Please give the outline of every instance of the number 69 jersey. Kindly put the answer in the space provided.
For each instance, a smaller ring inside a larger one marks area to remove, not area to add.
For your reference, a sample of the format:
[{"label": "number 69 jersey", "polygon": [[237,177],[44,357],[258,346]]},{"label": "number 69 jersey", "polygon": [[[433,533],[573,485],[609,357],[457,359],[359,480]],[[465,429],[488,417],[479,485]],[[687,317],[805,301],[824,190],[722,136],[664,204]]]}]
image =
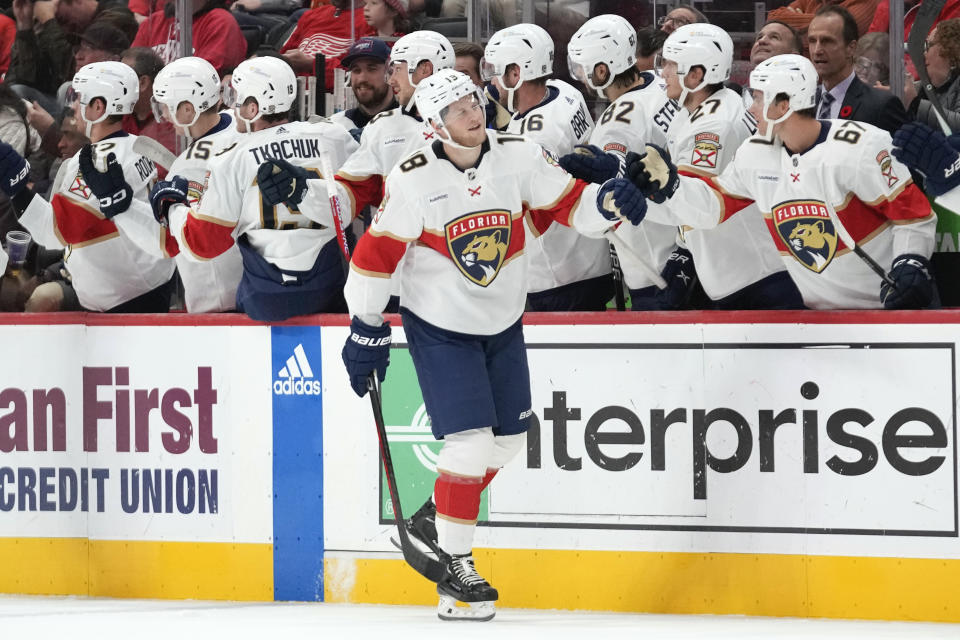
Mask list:
[{"label": "number 69 jersey", "polygon": [[344,294],[351,313],[363,319],[378,316],[390,296],[390,277],[406,252],[400,273],[402,306],[429,323],[446,330],[475,335],[495,335],[512,325],[523,313],[527,290],[524,217],[542,228],[555,221],[598,235],[611,224],[596,209],[597,186],[574,180],[541,146],[524,138],[489,131],[477,163],[463,172],[448,160],[440,141],[407,156],[387,177],[385,196],[369,230],[361,238],[353,256]]},{"label": "number 69 jersey", "polygon": [[[712,227],[755,202],[765,219],[769,233],[789,273],[802,294],[805,306],[818,309],[855,308],[882,308],[880,297],[881,279],[841,239],[827,204],[854,241],[881,266],[888,269],[896,257],[905,254],[932,255],[936,221],[926,197],[913,183],[906,167],[890,155],[891,137],[887,132],[868,124],[847,120],[824,120],[816,143],[802,154],[790,154],[777,139],[774,145],[754,137],[740,147],[732,163],[717,177],[682,176],[680,187],[669,202],[669,209],[682,223],[695,227]],[[647,214],[657,216],[662,205],[651,204]]]}]

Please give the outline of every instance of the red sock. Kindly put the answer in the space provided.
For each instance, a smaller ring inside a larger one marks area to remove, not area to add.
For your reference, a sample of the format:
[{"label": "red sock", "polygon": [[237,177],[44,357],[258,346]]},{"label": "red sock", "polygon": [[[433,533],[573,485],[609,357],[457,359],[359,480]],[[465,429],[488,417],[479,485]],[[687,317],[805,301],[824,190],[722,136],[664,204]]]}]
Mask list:
[{"label": "red sock", "polygon": [[482,481],[481,486],[481,492],[487,487],[498,473],[499,469],[488,469]]},{"label": "red sock", "polygon": [[454,476],[442,473],[438,477],[435,484],[434,497],[438,514],[454,520],[466,523],[472,523],[476,521],[479,515],[480,497],[484,486],[482,478]]}]

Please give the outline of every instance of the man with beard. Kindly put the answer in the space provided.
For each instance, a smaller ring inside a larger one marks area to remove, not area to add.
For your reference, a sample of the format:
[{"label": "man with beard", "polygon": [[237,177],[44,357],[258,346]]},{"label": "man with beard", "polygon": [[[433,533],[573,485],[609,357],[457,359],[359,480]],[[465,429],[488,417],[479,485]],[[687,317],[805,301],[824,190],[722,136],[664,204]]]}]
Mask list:
[{"label": "man with beard", "polygon": [[383,40],[368,37],[360,39],[351,46],[340,65],[350,71],[350,85],[358,103],[357,107],[333,114],[331,120],[357,135],[376,114],[400,107],[387,81],[386,64],[390,56],[390,47]]}]

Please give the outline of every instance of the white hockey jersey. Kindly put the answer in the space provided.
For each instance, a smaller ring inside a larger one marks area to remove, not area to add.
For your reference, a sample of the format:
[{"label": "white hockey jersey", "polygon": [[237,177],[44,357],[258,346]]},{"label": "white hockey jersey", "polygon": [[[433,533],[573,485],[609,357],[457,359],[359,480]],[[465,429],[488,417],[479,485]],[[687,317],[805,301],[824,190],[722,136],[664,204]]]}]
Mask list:
[{"label": "white hockey jersey", "polygon": [[378,315],[390,296],[390,277],[406,252],[400,275],[402,305],[424,320],[446,330],[476,335],[495,335],[512,325],[523,313],[527,290],[524,220],[525,215],[542,229],[557,220],[598,235],[611,224],[596,209],[597,186],[573,180],[541,146],[523,137],[490,132],[476,167],[461,171],[447,157],[439,141],[408,156],[388,175],[385,198],[371,225],[354,252],[344,293],[351,314],[367,319]]},{"label": "white hockey jersey", "polygon": [[[734,159],[717,178],[684,176],[668,207],[670,212],[692,227],[712,227],[755,202],[765,217],[768,232],[808,307],[818,309],[857,308],[882,308],[879,296],[882,280],[840,239],[826,203],[830,204],[854,241],[882,267],[889,269],[895,257],[908,253],[930,256],[934,247],[935,217],[925,196],[912,182],[907,168],[890,155],[891,135],[871,125],[849,120],[827,120],[814,146],[801,154],[791,154],[778,140],[771,144],[754,137],[740,147]],[[647,218],[661,214],[663,205],[650,204]]]},{"label": "white hockey jersey", "polygon": [[[242,275],[243,267],[239,249],[234,245],[218,256],[208,260],[197,260],[187,251],[180,252],[176,257],[177,265],[183,284],[187,311],[191,313],[220,312],[236,309],[236,292]],[[202,137],[197,139],[180,155],[169,169],[168,176],[180,176],[188,179],[188,202],[186,206],[174,204],[169,211],[169,231],[180,246],[190,207],[196,207],[202,198],[207,171],[212,161],[233,152],[245,135],[238,132],[232,117],[221,115],[221,122]]]},{"label": "white hockey jersey", "polygon": [[[711,229],[690,229],[683,232],[683,239],[694,258],[697,274],[705,292],[712,300],[719,300],[785,268],[778,253],[769,240],[767,227],[757,205],[752,205],[724,224]],[[740,145],[756,132],[756,121],[745,111],[741,96],[726,87],[712,95],[691,112],[684,108],[675,116],[667,132],[668,149],[675,164],[689,172],[706,176],[719,174],[732,159]]]},{"label": "white hockey jersey", "polygon": [[177,237],[181,247],[192,259],[212,259],[230,250],[239,236],[246,234],[251,245],[268,261],[284,270],[306,270],[311,269],[322,247],[336,237],[322,181],[309,179],[310,193],[323,192],[322,196],[308,197],[292,210],[283,204],[269,206],[263,201],[257,183],[257,169],[268,158],[281,158],[321,176],[321,155],[328,154],[334,172],[357,147],[357,142],[341,127],[325,120],[320,122],[292,122],[244,135],[231,152],[211,159],[201,199],[187,214]]},{"label": "white hockey jersey", "polygon": [[[597,121],[588,143],[619,157],[622,167],[628,151],[642,153],[646,144],[651,143],[661,147],[666,147],[666,131],[679,108],[657,84],[654,74],[643,72],[640,86],[625,93],[610,104]],[[638,289],[654,285],[652,274],[659,274],[675,245],[676,226],[646,222],[638,227],[624,224],[607,237],[614,242],[625,281],[630,289]]]},{"label": "white hockey jersey", "polygon": [[436,140],[436,133],[432,127],[417,116],[401,107],[383,112],[374,117],[363,130],[359,147],[337,172],[337,183],[343,187],[341,200],[349,206],[352,218],[368,206],[378,206],[381,200],[384,180],[400,159]]},{"label": "white hockey jersey", "polygon": [[[529,292],[538,292],[609,274],[611,270],[610,255],[606,239],[589,238],[566,226],[557,223],[550,226],[542,235],[534,227],[528,226],[527,251],[529,262]],[[571,153],[575,145],[585,143],[593,129],[593,121],[582,94],[569,84],[558,80],[547,80],[547,97],[539,104],[524,112],[514,114],[505,130],[507,133],[524,135],[558,156]]]},{"label": "white hockey jersey", "polygon": [[[156,168],[151,161],[132,150],[136,136],[119,132],[93,144],[93,161],[98,169],[105,170],[107,154],[114,153],[122,168],[125,179],[133,191],[133,202],[128,210],[108,221],[100,211],[98,200],[86,184],[79,169],[79,152],[66,161],[65,180],[59,193],[55,193],[49,202],[35,195],[19,222],[29,231],[37,243],[50,249],[66,248],[65,261],[80,303],[84,308],[96,311],[106,311],[152,290],[168,282],[174,273],[175,263],[169,256],[162,229],[153,218],[147,196],[156,179]],[[137,221],[144,228],[151,229],[155,246],[152,252],[145,251],[117,224],[124,218]]]}]

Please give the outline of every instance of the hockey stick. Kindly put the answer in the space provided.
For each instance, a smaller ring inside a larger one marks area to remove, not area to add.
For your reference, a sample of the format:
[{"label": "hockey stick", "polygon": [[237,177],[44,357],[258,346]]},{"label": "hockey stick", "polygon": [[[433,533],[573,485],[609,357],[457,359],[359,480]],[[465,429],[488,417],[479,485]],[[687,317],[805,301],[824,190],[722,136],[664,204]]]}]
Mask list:
[{"label": "hockey stick", "polygon": [[917,71],[924,94],[934,108],[935,115],[944,134],[948,136],[952,133],[946,119],[945,112],[930,80],[925,63],[924,52],[926,38],[937,19],[947,0],[923,0],[919,7],[909,35],[907,45],[909,54]]},{"label": "hockey stick", "polygon": [[619,257],[612,241],[608,241],[610,260],[611,258],[612,274],[615,290],[615,302],[617,311],[626,311],[625,302],[623,272],[619,261]]},{"label": "hockey stick", "polygon": [[329,154],[325,151],[320,155],[321,169],[324,181],[328,191],[328,198],[330,203],[334,226],[339,246],[348,266],[350,259],[350,254],[343,228],[342,211],[337,193],[336,183]]},{"label": "hockey stick", "polygon": [[419,573],[433,582],[438,582],[443,578],[445,571],[444,566],[437,560],[431,558],[421,551],[412,543],[406,530],[396,483],[394,468],[387,438],[386,430],[382,412],[382,402],[379,381],[374,371],[367,379],[367,385],[376,424],[382,460],[399,535],[400,545],[406,562]]},{"label": "hockey stick", "polygon": [[646,261],[639,255],[637,251],[620,237],[615,235],[615,229],[612,227],[602,234],[610,241],[612,248],[615,241],[620,249],[624,249],[631,257],[641,265],[641,269],[648,278],[661,290],[666,289],[667,283],[658,272],[654,271]]},{"label": "hockey stick", "polygon": [[[417,548],[410,540],[406,529],[397,487],[392,459],[390,452],[382,410],[382,400],[379,381],[375,372],[368,375],[367,384],[376,425],[380,450],[401,546],[405,561],[416,571],[433,582],[438,582],[444,577],[445,569],[440,562],[431,558]],[[325,152],[320,155],[321,168],[330,193],[329,197],[334,221],[334,225],[344,261],[344,265],[348,268],[350,256],[340,217],[340,207],[329,154]]]},{"label": "hockey stick", "polygon": [[145,157],[164,168],[169,170],[176,158],[176,156],[160,143],[154,139],[144,136],[138,136],[132,146],[133,151]]},{"label": "hockey stick", "polygon": [[[830,203],[828,195],[825,194],[824,203],[831,221],[837,234],[844,243],[853,250],[856,255],[862,260],[887,284],[896,291],[899,291],[894,281],[884,269],[859,245],[854,240],[849,232],[840,220],[838,215],[832,204]],[[826,184],[821,175],[821,184]]]}]

